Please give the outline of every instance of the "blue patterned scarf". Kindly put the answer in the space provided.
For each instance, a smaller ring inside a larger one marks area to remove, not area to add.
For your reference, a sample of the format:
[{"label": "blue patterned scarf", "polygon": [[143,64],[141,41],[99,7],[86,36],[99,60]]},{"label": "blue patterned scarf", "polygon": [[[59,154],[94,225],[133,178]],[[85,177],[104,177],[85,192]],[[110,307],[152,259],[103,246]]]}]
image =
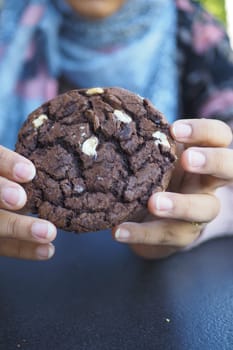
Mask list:
[{"label": "blue patterned scarf", "polygon": [[0,80],[1,84],[0,95],[0,144],[13,148],[19,127],[30,112],[44,102],[57,94],[59,76],[64,76],[78,87],[107,86],[121,86],[149,99],[166,115],[170,122],[175,119],[177,111],[177,82],[176,55],[176,10],[174,0],[129,0],[122,6],[118,12],[103,20],[92,21],[82,18],[74,13],[64,0],[32,0],[22,1],[6,0],[0,15]]}]

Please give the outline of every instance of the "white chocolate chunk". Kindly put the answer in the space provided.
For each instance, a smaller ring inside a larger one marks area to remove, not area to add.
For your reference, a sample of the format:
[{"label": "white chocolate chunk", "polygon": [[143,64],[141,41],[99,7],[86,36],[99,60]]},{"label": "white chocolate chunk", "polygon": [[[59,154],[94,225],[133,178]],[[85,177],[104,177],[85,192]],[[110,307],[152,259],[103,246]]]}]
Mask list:
[{"label": "white chocolate chunk", "polygon": [[86,140],[82,145],[82,152],[87,155],[96,157],[97,155],[96,149],[98,145],[98,138],[94,136],[92,136]]},{"label": "white chocolate chunk", "polygon": [[140,96],[142,95],[137,94],[138,97],[142,100],[144,100],[144,97]]},{"label": "white chocolate chunk", "polygon": [[124,111],[118,110],[114,110],[114,114],[118,120],[124,123],[129,124],[131,121],[132,123],[132,118],[126,113]]},{"label": "white chocolate chunk", "polygon": [[103,94],[104,92],[104,90],[103,89],[99,87],[94,87],[96,88],[91,88],[86,91],[86,95],[90,96],[92,95],[99,94]]},{"label": "white chocolate chunk", "polygon": [[32,121],[32,123],[35,129],[37,129],[41,126],[43,125],[45,120],[49,120],[48,119],[47,115],[43,114],[41,114],[38,118]]},{"label": "white chocolate chunk", "polygon": [[152,134],[152,135],[155,139],[155,144],[157,145],[161,144],[161,145],[170,149],[171,147],[166,135],[163,133],[159,131],[157,131]]},{"label": "white chocolate chunk", "polygon": [[75,185],[74,187],[74,191],[78,193],[82,193],[85,189],[83,186],[79,185]]}]

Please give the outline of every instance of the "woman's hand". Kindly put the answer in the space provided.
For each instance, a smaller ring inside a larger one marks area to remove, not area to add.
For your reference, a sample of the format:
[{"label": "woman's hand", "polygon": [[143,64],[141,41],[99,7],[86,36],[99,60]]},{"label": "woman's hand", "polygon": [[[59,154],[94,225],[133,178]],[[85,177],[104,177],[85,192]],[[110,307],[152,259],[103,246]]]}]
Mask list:
[{"label": "woman's hand", "polygon": [[169,188],[167,192],[156,193],[151,196],[148,202],[148,214],[143,223],[123,223],[114,230],[115,239],[121,242],[129,243],[134,251],[140,255],[149,258],[158,258],[167,256],[189,245],[197,239],[205,225],[216,217],[220,211],[219,202],[215,194],[215,190],[220,187],[229,184],[233,179],[233,150],[227,148],[232,141],[232,133],[230,128],[224,123],[218,120],[202,119],[192,119],[190,120],[180,120],[175,122],[171,127],[171,132],[180,149],[176,166]]},{"label": "woman's hand", "polygon": [[50,258],[54,253],[54,247],[50,243],[56,236],[56,229],[54,225],[46,221],[31,217],[21,215],[13,212],[21,209],[25,204],[27,199],[26,194],[23,188],[19,183],[24,183],[33,179],[35,175],[35,167],[30,161],[16,153],[0,146],[0,233],[0,255],[19,258],[44,260]]}]

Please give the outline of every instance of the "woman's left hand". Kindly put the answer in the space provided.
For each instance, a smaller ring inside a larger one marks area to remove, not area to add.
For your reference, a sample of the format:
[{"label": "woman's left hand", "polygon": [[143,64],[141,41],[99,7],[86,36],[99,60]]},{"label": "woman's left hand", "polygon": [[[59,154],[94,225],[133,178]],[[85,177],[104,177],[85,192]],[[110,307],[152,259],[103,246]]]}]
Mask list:
[{"label": "woman's left hand", "polygon": [[218,120],[204,119],[185,119],[174,122],[171,126],[171,133],[178,144],[178,159],[175,170],[173,174],[171,182],[167,192],[156,193],[151,196],[148,202],[148,215],[142,223],[135,223],[131,222],[123,223],[113,230],[114,238],[119,241],[130,244],[133,250],[138,254],[147,258],[158,258],[167,256],[186,247],[196,240],[205,226],[218,215],[220,207],[219,202],[215,194],[216,189],[226,185],[233,181],[233,150],[228,148],[232,141],[232,133],[230,128],[224,123]]}]

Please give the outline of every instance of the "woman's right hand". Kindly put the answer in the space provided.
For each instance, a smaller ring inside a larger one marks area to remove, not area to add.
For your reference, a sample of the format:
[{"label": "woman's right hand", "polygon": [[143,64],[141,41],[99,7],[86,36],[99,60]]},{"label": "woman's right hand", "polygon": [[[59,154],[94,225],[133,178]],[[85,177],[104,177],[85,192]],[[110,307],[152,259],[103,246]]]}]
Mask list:
[{"label": "woman's right hand", "polygon": [[54,240],[56,236],[56,229],[54,225],[47,221],[27,216],[14,212],[23,208],[27,200],[26,192],[19,183],[26,183],[34,178],[36,171],[32,162],[20,155],[1,146],[0,147],[0,255],[17,258],[40,260],[45,260],[51,258],[54,253],[54,247],[50,242]]}]

